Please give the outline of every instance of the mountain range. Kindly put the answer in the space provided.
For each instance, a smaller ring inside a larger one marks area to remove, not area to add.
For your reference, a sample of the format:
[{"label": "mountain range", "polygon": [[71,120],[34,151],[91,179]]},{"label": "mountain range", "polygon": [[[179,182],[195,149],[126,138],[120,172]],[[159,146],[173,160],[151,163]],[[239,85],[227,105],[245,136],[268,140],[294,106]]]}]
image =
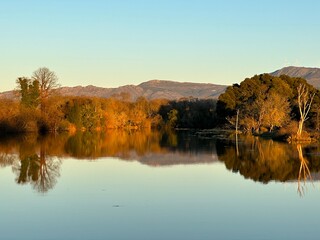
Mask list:
[{"label": "mountain range", "polygon": [[[149,80],[151,81],[144,82],[138,85],[127,85],[116,88],[106,88],[93,86],[91,85],[87,86],[65,87],[57,88],[57,93],[64,96],[78,96],[95,97],[108,98],[112,97],[135,101],[138,97],[142,96],[150,100],[153,99],[162,99],[175,100],[185,98],[213,99],[217,99],[220,94],[224,92],[227,86],[225,85],[219,85],[207,83],[199,83],[179,82],[163,80]],[[13,91],[0,93],[0,98],[14,98],[15,96]]]},{"label": "mountain range", "polygon": [[166,99],[173,100],[190,97],[203,99],[218,98],[219,95],[224,92],[227,86],[223,85],[219,85],[206,83],[192,83],[184,82],[184,83],[172,81],[162,80],[153,80],[145,82],[138,85],[127,85],[116,88],[104,88],[92,86],[92,85],[84,87],[80,86],[74,87],[63,87],[58,90],[61,95],[78,96],[92,96],[106,98],[112,97],[123,98],[129,98],[129,100],[134,100],[141,96],[142,96],[150,100],[153,99]]},{"label": "mountain range", "polygon": [[[138,85],[127,85],[116,88],[107,88],[92,86],[93,85],[86,86],[66,87],[62,87],[56,90],[58,93],[64,96],[77,96],[98,97],[105,98],[114,97],[133,101],[142,96],[150,100],[153,99],[160,99],[177,100],[183,98],[214,99],[218,98],[220,94],[224,92],[227,86],[225,85],[219,85],[208,83],[198,83],[180,82],[164,80],[149,80],[151,81],[144,82]],[[291,66],[290,67],[286,67],[271,73],[270,74],[275,76],[286,75],[293,77],[301,77],[307,80],[312,85],[320,89],[320,68],[295,67]],[[6,92],[0,93],[0,98],[16,98],[14,91],[8,91]]]}]

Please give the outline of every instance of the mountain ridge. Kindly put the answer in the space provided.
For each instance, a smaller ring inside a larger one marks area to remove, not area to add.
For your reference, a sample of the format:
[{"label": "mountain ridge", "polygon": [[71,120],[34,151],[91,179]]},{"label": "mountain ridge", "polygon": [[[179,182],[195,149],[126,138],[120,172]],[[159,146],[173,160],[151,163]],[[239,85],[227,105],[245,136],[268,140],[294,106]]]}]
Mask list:
[{"label": "mountain ridge", "polygon": [[271,73],[270,74],[274,76],[287,75],[291,77],[297,77],[304,78],[310,84],[319,89],[320,87],[320,68],[312,67],[303,67],[289,66],[275,71]]},{"label": "mountain ridge", "polygon": [[[166,80],[160,80],[154,79],[135,85],[131,84],[112,88],[97,87],[92,85],[69,87],[61,87],[57,89],[57,93],[64,96],[74,96],[95,97],[108,98],[113,97],[121,99],[130,100],[134,101],[139,97],[144,97],[149,100],[156,99],[160,99],[177,100],[183,98],[190,98],[188,97],[203,99],[217,99],[220,94],[224,92],[227,86],[226,85],[222,85],[207,83],[201,83],[181,82]],[[14,91],[8,91],[6,92],[0,93],[0,98],[15,98]]]}]

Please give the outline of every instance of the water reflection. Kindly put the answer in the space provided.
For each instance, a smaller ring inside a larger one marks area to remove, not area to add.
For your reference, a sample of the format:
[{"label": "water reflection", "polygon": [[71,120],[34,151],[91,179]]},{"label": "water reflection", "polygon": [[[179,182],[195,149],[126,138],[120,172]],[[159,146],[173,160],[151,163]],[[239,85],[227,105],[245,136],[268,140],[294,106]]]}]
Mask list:
[{"label": "water reflection", "polygon": [[[298,177],[298,192],[300,196],[303,196],[305,191],[306,181],[309,180],[313,181],[309,167],[309,163],[307,159],[303,156],[303,152],[301,144],[297,144],[297,149],[299,157],[300,163],[300,165]],[[301,180],[303,181],[303,185],[301,185]]]},{"label": "water reflection", "polygon": [[188,132],[183,132],[177,133],[170,131],[163,132],[159,131],[108,131],[103,133],[79,132],[74,135],[70,136],[64,134],[60,135],[54,135],[41,138],[35,135],[29,135],[16,139],[2,139],[0,142],[0,167],[12,166],[12,170],[16,175],[16,182],[19,184],[31,184],[38,192],[45,192],[54,187],[60,174],[61,159],[69,157],[80,159],[92,160],[103,157],[113,157],[128,161],[138,161],[144,164],[155,167],[183,164],[211,163],[217,161],[215,146],[209,142],[194,137]]},{"label": "water reflection", "polygon": [[241,137],[237,147],[234,141],[230,137],[229,141],[225,140],[217,142],[217,153],[219,157],[219,160],[223,161],[228,169],[234,172],[238,172],[246,178],[265,183],[272,181],[277,181],[281,182],[294,181],[298,181],[298,193],[303,196],[306,185],[306,182],[310,180],[311,184],[313,179],[312,175],[314,175],[315,180],[319,180],[320,161],[318,145],[309,145],[303,146],[300,144],[289,144],[277,142],[270,140],[265,140],[258,137],[250,136]]},{"label": "water reflection", "polygon": [[54,187],[60,174],[59,173],[61,162],[58,158],[48,155],[46,151],[50,148],[47,143],[44,139],[37,139],[37,136],[29,135],[20,140],[18,146],[18,158],[13,158],[11,155],[12,163],[12,167],[13,171],[16,175],[16,182],[19,184],[25,184],[30,183],[33,187],[33,188],[39,192],[45,193],[46,192]]},{"label": "water reflection", "polygon": [[147,165],[154,166],[197,163],[208,163],[217,161],[215,146],[211,141],[207,142],[196,138],[188,132],[154,131],[109,131],[104,133],[96,134],[88,132],[80,132],[75,135],[68,138],[64,145],[64,153],[69,156],[81,159],[95,159],[101,157],[114,157],[129,161],[135,160]]},{"label": "water reflection", "polygon": [[195,133],[186,131],[176,132],[146,131],[109,131],[102,133],[80,132],[72,136],[65,135],[51,136],[41,138],[32,135],[17,139],[0,140],[0,167],[11,166],[16,176],[16,183],[21,184],[31,184],[38,192],[45,192],[54,187],[60,174],[61,159],[69,157],[80,159],[87,159],[92,160],[103,157],[115,157],[127,161],[138,161],[143,164],[154,167],[182,164],[188,164],[211,163],[220,161],[224,163],[227,169],[234,172],[238,172],[246,178],[265,183],[272,181],[282,182],[293,181],[298,181],[298,191],[300,195],[304,194],[307,181],[314,179],[319,180],[320,161],[318,145],[291,145],[272,141],[250,136],[240,137],[239,143],[235,145],[234,136],[226,137],[221,135],[211,138],[198,137]]},{"label": "water reflection", "polygon": [[145,132],[141,131],[109,131],[103,133],[79,132],[75,135],[68,138],[64,145],[65,152],[70,156],[81,159],[93,159],[106,156],[113,157],[118,157],[124,159],[130,159],[133,151],[139,156],[145,155],[149,152],[158,153],[164,151],[160,146],[160,142],[162,138],[163,133],[157,131],[153,132],[149,131]]}]

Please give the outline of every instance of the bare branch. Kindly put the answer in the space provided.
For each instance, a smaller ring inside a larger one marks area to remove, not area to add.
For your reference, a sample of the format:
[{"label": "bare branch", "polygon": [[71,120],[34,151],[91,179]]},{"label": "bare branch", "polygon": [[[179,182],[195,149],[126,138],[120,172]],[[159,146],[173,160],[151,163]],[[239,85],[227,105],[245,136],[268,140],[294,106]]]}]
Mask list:
[{"label": "bare branch", "polygon": [[297,89],[298,93],[298,104],[300,115],[299,127],[298,130],[297,135],[300,136],[301,136],[303,128],[303,126],[304,122],[309,118],[307,116],[311,108],[315,93],[311,94],[309,94],[309,90],[307,89],[305,84],[300,84]]},{"label": "bare branch", "polygon": [[33,73],[32,78],[34,80],[35,80],[39,81],[40,87],[41,97],[44,98],[48,97],[53,89],[59,87],[58,80],[58,78],[54,72],[45,67],[41,68],[40,68]]}]

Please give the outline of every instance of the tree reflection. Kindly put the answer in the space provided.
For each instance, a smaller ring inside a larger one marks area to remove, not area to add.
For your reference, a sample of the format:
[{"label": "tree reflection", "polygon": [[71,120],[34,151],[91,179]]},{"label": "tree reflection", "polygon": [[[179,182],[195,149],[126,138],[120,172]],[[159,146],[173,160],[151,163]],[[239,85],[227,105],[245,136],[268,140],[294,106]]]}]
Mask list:
[{"label": "tree reflection", "polygon": [[37,136],[29,135],[22,139],[11,141],[0,142],[0,166],[11,166],[16,174],[16,183],[21,184],[31,184],[38,192],[46,192],[54,187],[59,176],[61,161],[57,158],[72,157],[78,159],[95,159],[103,157],[114,157],[125,160],[134,160],[152,167],[184,164],[211,163],[218,160],[222,161],[230,171],[238,172],[246,178],[265,183],[272,181],[298,181],[298,193],[303,195],[306,181],[312,180],[311,173],[320,172],[320,157],[314,153],[320,152],[320,145],[310,145],[306,146],[285,144],[252,136],[240,136],[236,146],[234,135],[229,138],[218,138],[210,139],[188,131],[173,132],[149,131],[132,131],[110,131],[98,133],[88,132],[79,132],[72,136],[65,135],[51,136],[41,139]]},{"label": "tree reflection", "polygon": [[73,157],[81,159],[95,159],[101,157],[119,157],[123,159],[130,159],[134,156],[141,156],[151,152],[162,152],[163,150],[160,145],[160,141],[163,133],[158,131],[153,132],[149,131],[121,131],[114,130],[103,133],[83,132],[79,132],[69,138],[65,143],[64,149],[66,153]]},{"label": "tree reflection", "polygon": [[305,150],[309,152],[308,157],[313,161],[309,161],[303,154],[303,148],[301,144],[293,145],[283,143],[275,142],[271,140],[264,140],[260,138],[251,136],[247,136],[240,139],[239,148],[239,154],[237,154],[237,150],[234,146],[234,142],[224,140],[217,143],[217,152],[220,161],[223,161],[228,169],[234,172],[238,172],[246,178],[265,183],[272,181],[278,181],[282,182],[293,181],[298,181],[298,193],[302,196],[304,193],[306,180],[312,180],[311,172],[319,172],[320,168],[320,159],[311,154],[313,151],[314,146],[306,146]]},{"label": "tree reflection", "polygon": [[122,131],[113,130],[102,133],[80,132],[70,137],[66,142],[64,146],[64,151],[70,156],[80,159],[96,159],[102,157],[114,157],[129,161],[134,160],[153,167],[180,164],[192,164],[217,161],[211,154],[216,155],[214,142],[210,140],[199,139],[195,135],[188,132],[182,132],[178,134],[173,131],[142,131],[138,130]]},{"label": "tree reflection", "polygon": [[16,156],[13,154],[12,153],[15,148],[17,144],[17,141],[12,139],[10,139],[4,138],[0,139],[0,165],[1,167],[12,166],[16,159]]},{"label": "tree reflection", "polygon": [[[301,144],[297,144],[297,149],[299,157],[300,163],[300,165],[298,177],[298,190],[297,190],[300,196],[303,196],[305,191],[306,183],[307,180],[313,181],[309,167],[308,168],[309,163],[307,159],[303,156],[303,152]],[[303,185],[301,185],[301,180],[303,181]]]},{"label": "tree reflection", "polygon": [[14,157],[13,155],[2,152],[0,152],[0,166],[3,167],[10,166],[14,163],[15,159],[15,155]]},{"label": "tree reflection", "polygon": [[185,132],[178,134],[172,130],[168,131],[135,131],[137,130],[119,131],[113,130],[104,132],[78,132],[72,136],[66,135],[53,135],[41,138],[37,135],[27,135],[22,138],[16,139],[8,139],[0,142],[0,166],[4,167],[8,166],[12,166],[13,171],[16,175],[16,180],[17,184],[30,184],[39,192],[46,192],[54,187],[60,174],[59,174],[61,162],[59,158],[71,157],[78,159],[95,159],[105,157],[115,157],[123,160],[136,161],[153,167],[183,164],[210,163],[217,160],[215,157],[215,144],[211,141],[197,138],[192,134]]},{"label": "tree reflection", "polygon": [[238,154],[233,142],[217,141],[217,151],[219,160],[223,161],[228,169],[234,172],[238,172],[246,178],[249,178],[260,182],[267,183],[273,180],[284,181],[294,178],[293,174],[295,166],[293,158],[291,158],[292,150],[290,147],[283,147],[286,145],[284,144],[277,143],[271,140],[264,141],[256,137],[249,136],[239,139]]},{"label": "tree reflection", "polygon": [[16,183],[21,184],[31,183],[34,189],[42,193],[46,192],[54,187],[60,174],[59,173],[61,161],[55,157],[49,157],[46,152],[47,145],[46,147],[45,141],[41,141],[40,145],[39,147],[35,138],[29,136],[19,145],[19,162],[15,162],[13,166],[13,170],[17,175]]}]

